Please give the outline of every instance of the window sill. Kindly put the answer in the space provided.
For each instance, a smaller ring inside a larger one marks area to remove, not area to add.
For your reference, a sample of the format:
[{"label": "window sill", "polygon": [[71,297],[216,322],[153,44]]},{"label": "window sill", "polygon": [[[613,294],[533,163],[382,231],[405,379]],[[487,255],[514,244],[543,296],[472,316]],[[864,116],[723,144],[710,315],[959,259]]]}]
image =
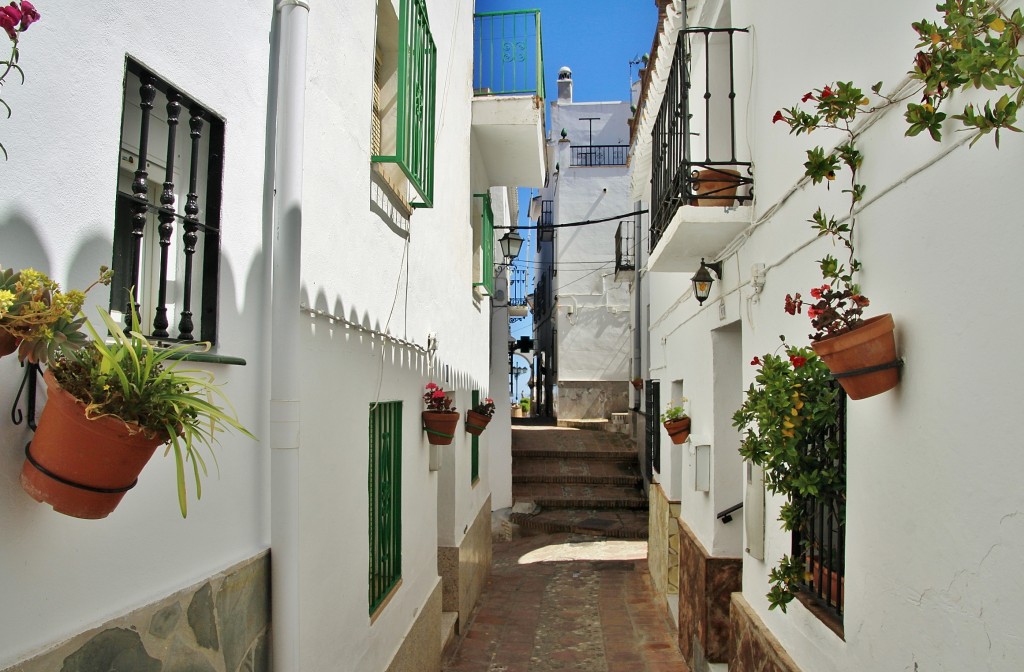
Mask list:
[{"label": "window sill", "polygon": [[833,610],[832,606],[827,606],[818,598],[807,591],[803,590],[798,590],[795,595],[796,599],[824,625],[841,639],[845,642],[845,637],[843,623],[841,619]]},{"label": "window sill", "polygon": [[205,352],[180,352],[169,355],[168,359],[194,362],[222,364],[228,365],[245,366],[247,363],[244,358],[213,353]]}]

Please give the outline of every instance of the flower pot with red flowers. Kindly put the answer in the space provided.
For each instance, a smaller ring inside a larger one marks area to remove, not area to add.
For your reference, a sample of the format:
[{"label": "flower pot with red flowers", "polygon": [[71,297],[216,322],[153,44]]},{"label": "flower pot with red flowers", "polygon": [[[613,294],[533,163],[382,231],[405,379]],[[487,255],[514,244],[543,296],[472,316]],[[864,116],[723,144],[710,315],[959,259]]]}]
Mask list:
[{"label": "flower pot with red flowers", "polygon": [[485,398],[484,402],[480,404],[468,411],[465,424],[467,432],[477,436],[481,435],[491,420],[496,408],[493,399],[489,398]]},{"label": "flower pot with red flowers", "polygon": [[133,330],[127,334],[105,311],[99,310],[112,340],[108,345],[87,320],[85,324],[92,338],[82,349],[60,351],[44,375],[49,394],[21,472],[22,488],[37,501],[50,504],[56,511],[77,518],[95,519],[109,516],[135,482],[157,447],[168,442],[175,458],[179,508],[186,517],[186,468],[194,474],[197,499],[201,496],[200,473],[206,474],[206,464],[198,449],[204,445],[210,450],[217,434],[227,426],[253,438],[239,422],[225,396],[208,372],[179,368],[182,354],[194,345],[183,345],[167,349],[157,348],[138,332],[138,315],[133,315]]},{"label": "flower pot with red flowers", "polygon": [[455,435],[460,416],[457,412],[452,402],[443,389],[431,381],[426,386],[423,398],[427,408],[422,414],[423,427],[427,434],[428,442],[433,445],[450,445]]},{"label": "flower pot with red flowers", "polygon": [[661,414],[660,418],[673,443],[678,445],[683,443],[689,438],[690,432],[691,419],[684,410],[683,405],[687,400],[687,397],[682,397],[677,405],[675,402],[669,402],[665,412]]},{"label": "flower pot with red flowers", "polygon": [[[802,301],[800,294],[786,297],[786,310],[792,314],[800,312],[805,304],[815,330],[811,346],[843,388],[850,399],[857,400],[877,395],[894,388],[899,383],[899,369],[901,362],[897,356],[894,333],[894,321],[890,313],[867,319],[862,318],[862,309],[870,303],[859,291],[858,286],[838,279],[836,284],[824,284],[809,291],[815,303]],[[829,256],[822,260],[822,270],[834,268],[837,262]]]}]

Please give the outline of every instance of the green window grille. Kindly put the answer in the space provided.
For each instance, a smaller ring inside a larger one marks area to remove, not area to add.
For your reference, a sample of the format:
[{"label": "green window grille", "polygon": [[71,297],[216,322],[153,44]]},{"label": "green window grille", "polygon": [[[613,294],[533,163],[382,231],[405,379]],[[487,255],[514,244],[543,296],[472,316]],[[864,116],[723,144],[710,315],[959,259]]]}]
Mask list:
[{"label": "green window grille", "polygon": [[484,288],[488,296],[493,296],[494,292],[494,218],[489,191],[481,194],[475,194],[476,197],[482,198],[481,250],[481,264],[480,275],[481,281],[473,284]]},{"label": "green window grille", "polygon": [[[471,484],[476,483],[479,479],[479,436],[473,434],[471,437]],[[473,390],[471,397],[471,407],[475,409],[480,402],[480,394],[478,390]]]},{"label": "green window grille", "polygon": [[401,0],[399,28],[397,139],[395,155],[373,155],[372,160],[378,162],[389,162],[398,164],[422,200],[409,204],[415,207],[432,207],[434,179],[434,144],[436,89],[436,47],[430,31],[425,0]]},{"label": "green window grille", "polygon": [[369,422],[369,461],[368,478],[369,520],[369,612],[373,614],[401,578],[401,486],[402,436],[402,401],[377,403],[370,407]]}]

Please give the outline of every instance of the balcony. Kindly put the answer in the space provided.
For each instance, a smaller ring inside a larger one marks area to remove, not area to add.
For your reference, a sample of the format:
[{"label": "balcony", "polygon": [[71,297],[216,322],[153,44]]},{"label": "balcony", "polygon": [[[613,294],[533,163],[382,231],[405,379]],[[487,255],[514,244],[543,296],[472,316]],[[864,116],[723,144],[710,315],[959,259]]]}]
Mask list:
[{"label": "balcony", "polygon": [[625,145],[588,145],[586,146],[572,146],[570,158],[572,167],[619,166],[626,166],[629,147]]},{"label": "balcony", "polygon": [[473,151],[481,158],[490,185],[542,187],[546,173],[545,140],[545,118],[543,56],[540,14],[538,10],[481,13],[474,15],[474,44],[472,132]]},{"label": "balcony", "polygon": [[508,307],[510,322],[516,322],[524,318],[528,315],[529,311],[527,299],[527,269],[513,266],[510,270]]},{"label": "balcony", "polygon": [[554,231],[553,200],[543,200],[541,204],[541,212],[538,224],[539,224],[538,249],[541,242],[551,242],[554,238]]},{"label": "balcony", "polygon": [[680,31],[659,112],[652,133],[651,160],[652,209],[649,269],[653,271],[696,271],[702,257],[713,258],[750,224],[753,181],[751,162],[740,155],[737,136],[745,125],[741,115],[746,106],[744,98],[747,87],[738,85],[734,73],[747,71],[737,66],[737,36],[745,36],[746,30],[733,28],[696,28]]},{"label": "balcony", "polygon": [[634,224],[632,220],[620,221],[615,236],[615,271],[614,278],[616,282],[632,282],[635,275],[635,247],[632,233]]}]

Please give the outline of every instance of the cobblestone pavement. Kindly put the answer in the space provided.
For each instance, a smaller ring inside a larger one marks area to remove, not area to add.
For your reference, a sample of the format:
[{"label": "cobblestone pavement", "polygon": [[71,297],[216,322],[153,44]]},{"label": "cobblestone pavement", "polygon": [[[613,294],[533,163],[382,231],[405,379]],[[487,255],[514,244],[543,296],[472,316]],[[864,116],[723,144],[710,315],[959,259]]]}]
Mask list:
[{"label": "cobblestone pavement", "polygon": [[562,533],[494,541],[492,573],[467,629],[443,667],[444,672],[689,672],[677,647],[674,623],[665,605],[656,600],[646,565],[646,542],[589,537]]}]

